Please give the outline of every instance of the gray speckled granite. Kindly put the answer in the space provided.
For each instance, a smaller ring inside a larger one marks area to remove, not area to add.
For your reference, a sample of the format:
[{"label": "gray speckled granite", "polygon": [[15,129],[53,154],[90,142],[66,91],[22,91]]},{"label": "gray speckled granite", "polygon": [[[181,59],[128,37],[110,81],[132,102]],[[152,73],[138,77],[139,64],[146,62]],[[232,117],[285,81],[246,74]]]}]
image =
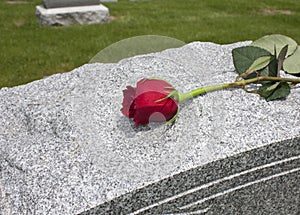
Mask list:
[{"label": "gray speckled granite", "polygon": [[162,77],[174,85],[178,90],[185,91],[201,86],[233,81],[236,75],[233,71],[231,48],[249,44],[245,42],[227,45],[195,42],[178,49],[171,49],[158,53],[125,59],[116,64],[97,64],[85,65],[67,74],[56,75],[23,86],[0,89],[0,214],[164,214],[299,214],[300,210],[300,118],[300,88],[293,89],[292,94],[284,101],[266,102],[255,95],[247,94],[242,89],[236,89],[213,92],[195,99],[182,106],[178,120],[171,127],[154,123],[145,128],[135,129],[132,122],[121,115],[122,90],[128,85],[134,85],[136,81],[144,77]]},{"label": "gray speckled granite", "polygon": [[45,7],[46,8],[52,8],[69,7],[81,6],[94,5],[99,5],[100,3],[100,1],[98,0],[83,0],[85,1],[79,0],[43,0],[43,4]]}]

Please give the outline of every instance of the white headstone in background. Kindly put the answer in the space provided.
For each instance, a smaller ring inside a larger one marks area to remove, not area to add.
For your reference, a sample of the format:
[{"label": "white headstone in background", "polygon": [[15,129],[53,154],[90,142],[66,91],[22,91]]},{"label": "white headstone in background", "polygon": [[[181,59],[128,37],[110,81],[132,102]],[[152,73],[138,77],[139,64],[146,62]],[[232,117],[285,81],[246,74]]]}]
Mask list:
[{"label": "white headstone in background", "polygon": [[117,2],[119,0],[99,0],[102,2]]},{"label": "white headstone in background", "polygon": [[97,5],[101,4],[99,0],[43,0],[43,4],[45,8],[49,9],[50,8],[68,7],[80,6]]},{"label": "white headstone in background", "polygon": [[36,6],[36,15],[40,21],[41,25],[60,26],[76,24],[89,24],[104,23],[109,21],[109,9],[106,7],[100,4],[99,0],[83,0],[85,1],[79,0],[43,0],[43,5]]}]

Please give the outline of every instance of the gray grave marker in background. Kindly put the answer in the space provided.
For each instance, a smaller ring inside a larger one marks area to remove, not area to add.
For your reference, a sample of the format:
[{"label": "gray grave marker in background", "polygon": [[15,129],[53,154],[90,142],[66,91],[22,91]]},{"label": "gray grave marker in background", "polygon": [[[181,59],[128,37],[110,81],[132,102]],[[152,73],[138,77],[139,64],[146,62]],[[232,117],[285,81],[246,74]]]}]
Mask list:
[{"label": "gray grave marker in background", "polygon": [[41,25],[62,25],[83,24],[92,24],[108,22],[109,20],[109,12],[108,8],[100,4],[99,0],[43,0],[43,5],[36,6],[36,15],[40,21]]},{"label": "gray grave marker in background", "polygon": [[95,5],[99,5],[100,3],[100,1],[98,0],[43,0],[43,4],[45,8],[49,9],[50,8],[68,7],[82,6]]},{"label": "gray grave marker in background", "polygon": [[119,0],[100,0],[100,2],[117,2]]}]

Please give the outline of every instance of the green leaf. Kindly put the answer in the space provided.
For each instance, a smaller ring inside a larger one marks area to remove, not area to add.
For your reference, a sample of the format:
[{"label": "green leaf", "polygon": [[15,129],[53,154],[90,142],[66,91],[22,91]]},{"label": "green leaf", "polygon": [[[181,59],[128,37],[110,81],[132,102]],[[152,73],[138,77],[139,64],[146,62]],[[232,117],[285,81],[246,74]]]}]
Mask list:
[{"label": "green leaf", "polygon": [[[256,60],[262,57],[271,56],[270,52],[267,51],[261,48],[252,46],[244,46],[246,47],[241,47],[233,49],[232,51],[233,61],[236,71],[240,74],[242,74],[246,72],[251,66],[255,67],[255,64],[254,64]],[[261,59],[257,61],[259,62],[262,60]]]},{"label": "green leaf", "polygon": [[267,99],[267,101],[270,101],[284,98],[290,94],[290,90],[291,88],[289,84],[285,82],[281,82],[279,85],[274,91]]},{"label": "green leaf", "polygon": [[294,54],[284,60],[283,65],[283,70],[290,74],[300,74],[300,50],[299,45],[298,47],[294,53]]},{"label": "green leaf", "polygon": [[259,89],[257,93],[261,96],[265,98],[268,98],[278,86],[281,83],[279,82],[278,82],[274,84],[274,82],[272,83],[267,83],[262,85]]},{"label": "green leaf", "polygon": [[[259,74],[260,72],[260,75],[275,77],[279,76],[280,69],[282,68],[282,63],[284,59],[285,54],[286,56],[287,48],[289,46],[285,46],[280,52],[277,60],[274,56],[271,60],[268,66],[258,71]],[[265,81],[262,83],[267,83],[270,81]],[[276,50],[275,51],[276,53]]]},{"label": "green leaf", "polygon": [[246,72],[255,71],[259,70],[267,66],[270,62],[272,58],[272,56],[264,56],[257,58],[247,70]]},{"label": "green leaf", "polygon": [[268,76],[276,77],[278,73],[278,60],[275,58],[273,58],[273,59],[268,66],[267,71],[268,69],[268,73],[267,77]]},{"label": "green leaf", "polygon": [[[257,71],[260,75],[267,76],[275,77],[277,76],[278,60],[274,57],[273,57],[270,62],[268,66],[263,68],[264,69],[261,69]],[[261,83],[270,83],[270,81],[264,81]]]},{"label": "green leaf", "polygon": [[[277,57],[284,46],[288,45],[287,56],[288,56],[292,55],[295,51],[297,47],[297,43],[292,38],[282,35],[278,34],[275,34],[271,35],[267,35],[254,41],[251,45],[251,46],[258,47],[262,48],[268,51],[273,55],[275,55],[276,52]],[[274,46],[276,47],[276,51],[274,50]]]},{"label": "green leaf", "polygon": [[283,62],[285,58],[285,57],[287,54],[288,49],[288,45],[287,45],[283,47],[280,52],[278,56],[278,60],[277,71],[277,76],[279,76],[280,72],[280,71],[282,68]]},{"label": "green leaf", "polygon": [[[259,74],[263,76],[270,76],[268,67],[266,67],[258,71]],[[271,62],[272,62],[275,60],[273,59]],[[270,64],[269,65],[270,67]]]},{"label": "green leaf", "polygon": [[259,88],[258,93],[261,96],[267,100],[265,101],[270,101],[284,98],[290,94],[290,89],[291,89],[289,84],[285,82],[277,82],[275,83],[268,83],[264,84]]}]

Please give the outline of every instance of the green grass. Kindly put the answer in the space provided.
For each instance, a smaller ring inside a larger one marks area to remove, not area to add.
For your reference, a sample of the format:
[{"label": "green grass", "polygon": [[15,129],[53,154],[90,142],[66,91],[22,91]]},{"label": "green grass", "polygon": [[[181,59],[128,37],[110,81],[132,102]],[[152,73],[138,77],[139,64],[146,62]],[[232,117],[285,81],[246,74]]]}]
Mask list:
[{"label": "green grass", "polygon": [[28,0],[13,4],[8,4],[9,0],[0,0],[0,87],[20,85],[56,73],[67,72],[86,63],[102,49],[122,39],[134,36],[149,34],[169,36],[186,42],[199,41],[209,41],[223,44],[246,40],[254,40],[266,34],[278,33],[290,36],[300,43],[300,1],[290,0],[254,0],[250,1],[242,0],[162,0],[147,0],[136,2],[132,2],[125,0],[120,0],[116,3],[106,3],[110,10],[111,16],[116,17],[111,23],[100,25],[87,25],[83,26],[77,25],[65,27],[44,27],[40,26],[35,16],[35,5],[41,4],[41,0]]}]

